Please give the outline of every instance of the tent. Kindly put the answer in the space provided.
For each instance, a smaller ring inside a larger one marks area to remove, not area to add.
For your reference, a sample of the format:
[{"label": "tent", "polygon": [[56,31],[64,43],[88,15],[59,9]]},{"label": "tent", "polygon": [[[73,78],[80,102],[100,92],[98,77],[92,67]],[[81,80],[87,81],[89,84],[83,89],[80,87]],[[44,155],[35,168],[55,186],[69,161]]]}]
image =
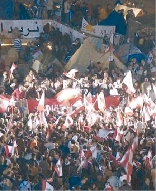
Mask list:
[{"label": "tent", "polygon": [[118,11],[113,10],[112,13],[110,13],[108,17],[100,22],[99,21],[99,25],[112,26],[116,26],[116,28],[115,32],[123,35],[126,35],[127,28],[126,23],[122,15],[117,12]]},{"label": "tent", "polygon": [[100,62],[102,66],[100,66],[104,69],[105,68],[109,68],[110,57],[112,57],[113,55],[114,62],[117,67],[122,69],[125,70],[125,66],[120,62],[118,58],[111,53],[109,52],[106,53],[98,52],[94,47],[89,41],[90,40],[86,39],[81,46],[75,53],[68,62],[65,67],[66,70],[68,71],[72,69],[78,69],[80,74],[83,74],[86,70],[90,64],[91,60],[92,61],[95,63]]},{"label": "tent", "polygon": [[124,5],[117,4],[115,8],[116,11],[120,10],[124,10],[124,17],[125,19],[128,11],[129,10],[133,10],[133,14],[134,12],[135,17],[137,17],[139,13],[140,13],[142,9],[130,7],[128,7]]},{"label": "tent", "polygon": [[119,48],[114,51],[114,54],[125,64],[127,64],[129,60],[133,59],[131,58],[136,58],[139,62],[143,59],[145,59],[145,55],[141,52],[141,50],[134,45],[129,43],[125,44],[124,44],[119,47]]}]

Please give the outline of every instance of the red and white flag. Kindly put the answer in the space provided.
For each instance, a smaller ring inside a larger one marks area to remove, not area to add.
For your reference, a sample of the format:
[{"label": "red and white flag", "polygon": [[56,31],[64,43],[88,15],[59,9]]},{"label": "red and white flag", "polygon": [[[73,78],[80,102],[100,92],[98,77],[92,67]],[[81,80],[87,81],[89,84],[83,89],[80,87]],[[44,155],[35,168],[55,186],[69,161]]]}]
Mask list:
[{"label": "red and white flag", "polygon": [[130,183],[131,181],[131,176],[133,168],[133,161],[132,163],[133,157],[133,153],[131,148],[130,147],[122,158],[120,162],[120,165],[123,166],[127,174],[127,182]]},{"label": "red and white flag", "polygon": [[120,162],[120,165],[123,166],[127,174],[127,182],[130,183],[131,181],[131,176],[133,168],[133,153],[136,148],[137,148],[138,144],[138,136],[136,136],[133,141],[133,144],[129,147],[127,151],[122,158]]},{"label": "red and white flag", "polygon": [[100,129],[97,134],[96,136],[100,137],[101,139],[101,137],[105,139],[110,133],[114,133],[112,132],[114,131],[105,129]]},{"label": "red and white flag", "polygon": [[78,99],[75,103],[74,102],[70,108],[69,112],[67,113],[71,116],[73,116],[77,114],[85,109],[84,105],[81,99]]},{"label": "red and white flag", "polygon": [[142,121],[145,122],[150,121],[151,117],[150,115],[149,108],[147,106],[143,106],[142,113]]},{"label": "red and white flag", "polygon": [[88,111],[94,111],[95,110],[94,106],[92,102],[92,98],[88,97],[85,95],[84,96],[84,102],[85,110]]},{"label": "red and white flag", "polygon": [[132,79],[132,75],[130,70],[129,70],[124,78],[122,83],[126,85],[127,87],[126,88],[126,92],[131,95],[133,95],[136,91],[133,86]]},{"label": "red and white flag", "polygon": [[138,135],[136,135],[133,140],[132,147],[131,146],[133,153],[135,150],[138,146]]},{"label": "red and white flag", "polygon": [[61,177],[63,175],[62,170],[62,166],[61,159],[58,159],[58,160],[55,166],[55,172],[57,173],[58,177]]},{"label": "red and white flag", "polygon": [[10,74],[13,74],[13,72],[17,67],[18,66],[14,63],[13,63],[10,69]]},{"label": "red and white flag", "polygon": [[42,112],[44,110],[45,102],[45,93],[44,90],[41,96],[41,98],[38,104],[37,109],[38,112]]},{"label": "red and white flag", "polygon": [[72,99],[77,97],[81,96],[80,90],[71,88],[67,88],[59,92],[56,96],[57,101],[62,103],[67,102]]},{"label": "red and white flag", "polygon": [[105,111],[106,105],[104,95],[103,91],[102,93],[101,91],[99,95],[97,95],[97,101],[99,110],[103,112]]},{"label": "red and white flag", "polygon": [[122,109],[118,108],[116,113],[117,115],[117,126],[119,127],[123,125],[123,116],[121,112],[121,110]]},{"label": "red and white flag", "polygon": [[138,96],[138,97],[133,98],[128,102],[128,106],[132,109],[141,108],[143,107],[144,99],[142,96]]},{"label": "red and white flag", "polygon": [[65,122],[62,127],[62,129],[66,130],[64,129],[69,128],[71,127],[72,124],[73,126],[73,120],[71,116],[69,115],[67,115],[65,121]]},{"label": "red and white flag", "polygon": [[12,157],[13,156],[15,151],[15,149],[17,146],[16,141],[14,141],[13,144],[13,146],[7,145],[5,147],[5,154],[7,159],[9,155],[10,153]]},{"label": "red and white flag", "polygon": [[121,141],[123,134],[122,136],[123,132],[120,130],[120,127],[116,127],[113,135],[113,139],[119,142],[120,142],[120,139]]},{"label": "red and white flag", "polygon": [[5,113],[10,103],[10,98],[6,97],[2,95],[0,95],[0,113]]},{"label": "red and white flag", "polygon": [[42,180],[42,191],[53,191],[54,190],[53,186],[49,184],[46,180]]}]

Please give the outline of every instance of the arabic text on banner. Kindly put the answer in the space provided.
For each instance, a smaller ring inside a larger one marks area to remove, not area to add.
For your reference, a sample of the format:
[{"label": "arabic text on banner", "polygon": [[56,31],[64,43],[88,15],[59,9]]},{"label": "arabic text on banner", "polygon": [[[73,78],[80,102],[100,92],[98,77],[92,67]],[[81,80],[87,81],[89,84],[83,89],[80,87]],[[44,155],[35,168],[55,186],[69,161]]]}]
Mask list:
[{"label": "arabic text on banner", "polygon": [[115,32],[115,26],[97,26],[99,25],[93,26],[89,25],[88,22],[84,19],[83,18],[81,31],[95,36],[102,37],[102,38],[106,35],[110,35]]}]

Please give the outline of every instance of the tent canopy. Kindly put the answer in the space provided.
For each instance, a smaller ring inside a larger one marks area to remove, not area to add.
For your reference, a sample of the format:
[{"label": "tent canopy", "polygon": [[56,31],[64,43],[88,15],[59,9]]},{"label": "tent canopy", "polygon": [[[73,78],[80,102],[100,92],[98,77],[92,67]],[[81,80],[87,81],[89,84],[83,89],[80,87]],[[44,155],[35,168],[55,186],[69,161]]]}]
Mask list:
[{"label": "tent canopy", "polygon": [[141,52],[141,50],[134,45],[129,43],[121,45],[118,49],[114,51],[114,54],[125,64],[127,64],[132,58],[136,58],[139,62],[143,59],[145,59],[145,55]]},{"label": "tent canopy", "polygon": [[76,69],[79,70],[79,73],[82,74],[84,73],[90,64],[91,60],[92,61],[95,63],[100,62],[103,69],[105,68],[109,68],[110,56],[113,56],[114,61],[116,66],[119,68],[124,70],[125,68],[125,66],[119,60],[116,56],[112,55],[112,53],[108,52],[106,53],[98,52],[90,42],[86,39],[81,46],[75,53],[71,58],[67,64],[66,63],[65,69],[68,71],[72,69]]},{"label": "tent canopy", "polygon": [[126,33],[127,28],[126,23],[122,15],[118,13],[118,12],[114,10],[113,12],[112,10],[112,14],[111,12],[108,17],[100,22],[99,25],[112,26],[116,26],[116,28],[115,32],[120,34],[125,35]]},{"label": "tent canopy", "polygon": [[124,10],[124,15],[125,19],[128,11],[129,10],[133,10],[133,12],[136,18],[138,15],[141,11],[142,10],[138,8],[128,7],[124,5],[118,4],[117,4],[115,8],[116,11],[120,10]]}]

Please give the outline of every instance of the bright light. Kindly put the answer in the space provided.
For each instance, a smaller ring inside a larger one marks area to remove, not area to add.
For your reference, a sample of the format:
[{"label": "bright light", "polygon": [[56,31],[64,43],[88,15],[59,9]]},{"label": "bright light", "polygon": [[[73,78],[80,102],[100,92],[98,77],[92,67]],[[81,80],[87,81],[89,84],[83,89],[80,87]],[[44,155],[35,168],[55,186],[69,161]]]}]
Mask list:
[{"label": "bright light", "polygon": [[47,48],[50,50],[52,50],[52,46],[51,45],[47,45]]},{"label": "bright light", "polygon": [[[5,43],[1,44],[1,46],[13,46],[15,44],[11,43]],[[26,46],[28,44],[26,43],[22,43],[23,46]]]}]

